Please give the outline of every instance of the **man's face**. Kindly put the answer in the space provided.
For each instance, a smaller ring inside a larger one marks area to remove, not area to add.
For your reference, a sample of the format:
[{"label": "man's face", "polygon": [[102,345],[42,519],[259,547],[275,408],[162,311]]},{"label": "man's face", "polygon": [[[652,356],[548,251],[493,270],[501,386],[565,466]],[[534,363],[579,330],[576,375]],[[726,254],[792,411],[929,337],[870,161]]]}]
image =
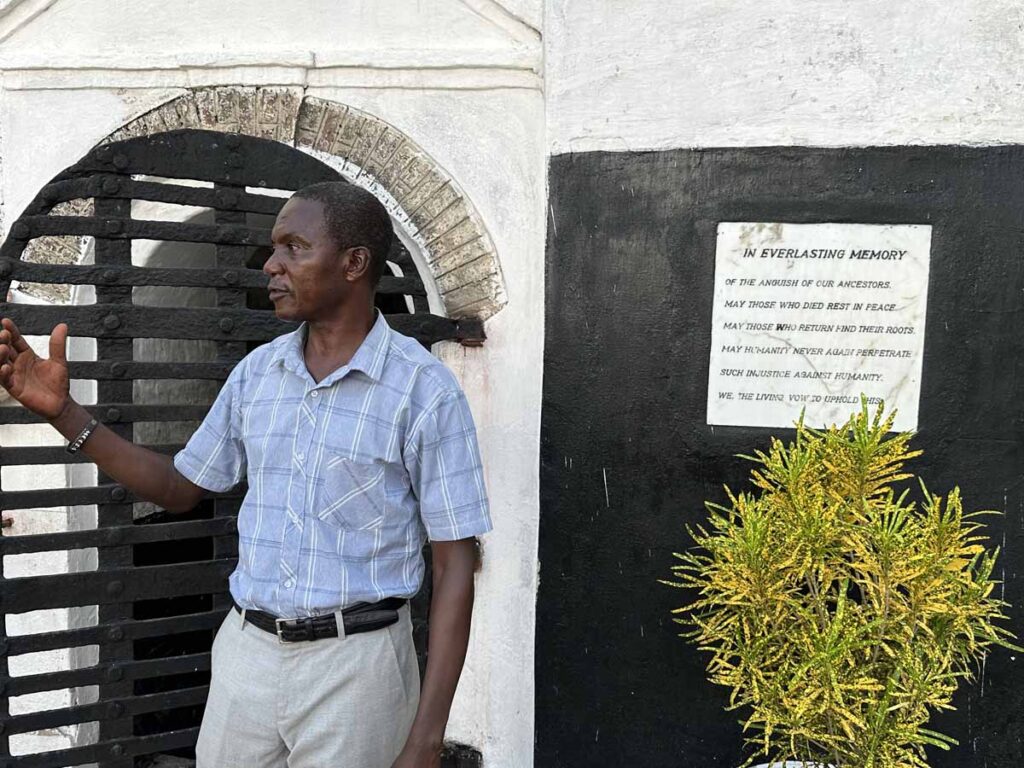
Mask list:
[{"label": "man's face", "polygon": [[287,202],[278,215],[272,231],[272,254],[263,267],[263,271],[270,276],[268,291],[276,316],[282,319],[314,321],[328,318],[335,313],[351,292],[351,249],[339,251],[326,226],[323,206],[319,201],[293,198]]}]

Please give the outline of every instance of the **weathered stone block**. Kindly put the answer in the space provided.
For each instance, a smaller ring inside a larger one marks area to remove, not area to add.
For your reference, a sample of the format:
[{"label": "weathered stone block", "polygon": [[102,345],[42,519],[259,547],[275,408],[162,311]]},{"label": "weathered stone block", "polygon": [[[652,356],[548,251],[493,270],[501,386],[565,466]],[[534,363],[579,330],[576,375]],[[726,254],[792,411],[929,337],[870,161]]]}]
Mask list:
[{"label": "weathered stone block", "polygon": [[478,314],[480,306],[494,306],[496,293],[493,279],[488,278],[482,281],[463,286],[448,293],[442,295],[448,314],[454,317],[467,316],[469,307],[475,307],[478,311],[471,314]]},{"label": "weathered stone block", "polygon": [[339,134],[350,118],[346,108],[338,106],[331,106],[325,112],[320,132],[314,145],[315,149],[332,154],[347,157],[347,151],[338,153],[341,148],[339,142]]},{"label": "weathered stone block", "polygon": [[399,148],[403,143],[403,137],[394,129],[385,126],[384,131],[379,138],[375,147],[362,167],[363,172],[379,180],[384,170],[388,165]]},{"label": "weathered stone block", "polygon": [[367,163],[377,145],[387,130],[387,125],[381,121],[371,118],[367,118],[362,121],[359,132],[354,139],[348,157],[349,162],[362,169]]},{"label": "weathered stone block", "polygon": [[411,218],[421,231],[451,206],[455,203],[462,200],[462,195],[450,181],[440,187],[423,202]]},{"label": "weathered stone block", "polygon": [[[391,185],[392,193],[408,212],[410,208],[410,199],[417,188],[426,180],[432,165],[431,160],[423,153],[417,150],[405,166],[403,171],[394,177]],[[437,184],[426,192],[434,191]]]},{"label": "weathered stone block", "polygon": [[[460,197],[419,231],[421,235],[428,244],[453,230],[461,224],[469,220],[469,213],[463,201]],[[460,242],[470,239],[475,233],[475,227],[472,227],[472,231],[466,229],[466,234]]]},{"label": "weathered stone block", "polygon": [[244,133],[250,135],[256,135],[256,90],[252,88],[209,88],[197,90],[195,95],[200,127],[207,130]]},{"label": "weathered stone block", "polygon": [[119,129],[111,134],[99,144],[103,144],[125,140],[143,135],[145,135],[146,126],[142,121],[137,119]]},{"label": "weathered stone block", "polygon": [[234,124],[238,126],[234,131],[251,135],[258,135],[258,129],[256,95],[255,89],[251,90],[230,90],[221,94],[222,102],[229,104],[236,117]]},{"label": "weathered stone block", "polygon": [[195,101],[199,123],[198,127],[206,129],[213,129],[220,119],[220,111],[219,97],[215,89],[203,89],[195,92]]},{"label": "weathered stone block", "polygon": [[436,246],[445,251],[455,250],[459,246],[475,238],[480,231],[478,226],[472,218],[464,218],[456,225],[433,238],[427,239],[428,249]]},{"label": "weathered stone block", "polygon": [[492,280],[498,277],[493,260],[479,259],[471,263],[462,265],[446,274],[435,278],[436,285],[439,291],[443,296],[461,287],[486,280]]},{"label": "weathered stone block", "polygon": [[193,94],[189,94],[179,97],[159,108],[164,114],[164,120],[167,125],[172,126],[176,129],[193,128],[198,127],[200,123],[197,108]]},{"label": "weathered stone block", "polygon": [[386,187],[393,195],[396,180],[401,177],[412,159],[422,154],[412,142],[404,140],[396,150],[386,164],[375,175],[379,183]]},{"label": "weathered stone block", "polygon": [[257,136],[290,144],[294,136],[300,100],[299,93],[293,89],[279,88],[261,88],[257,90],[255,115]]},{"label": "weathered stone block", "polygon": [[[415,215],[420,206],[443,185],[449,181],[447,175],[428,164],[422,171],[419,183],[406,194],[396,198],[411,217]],[[418,168],[424,158],[418,158],[413,164]]]},{"label": "weathered stone block", "polygon": [[437,278],[464,264],[470,263],[486,256],[490,260],[494,261],[493,248],[488,238],[482,234],[473,239],[451,250],[445,250],[441,247],[446,243],[440,241],[436,243],[427,251],[426,255],[433,275]]},{"label": "weathered stone block", "polygon": [[54,205],[50,212],[51,215],[60,216],[94,216],[94,200],[91,198],[84,198],[67,201]]},{"label": "weathered stone block", "polygon": [[323,123],[328,111],[327,103],[319,99],[308,97],[303,99],[298,109],[298,113],[295,127],[294,142],[296,146],[310,147],[320,149],[317,145]]}]

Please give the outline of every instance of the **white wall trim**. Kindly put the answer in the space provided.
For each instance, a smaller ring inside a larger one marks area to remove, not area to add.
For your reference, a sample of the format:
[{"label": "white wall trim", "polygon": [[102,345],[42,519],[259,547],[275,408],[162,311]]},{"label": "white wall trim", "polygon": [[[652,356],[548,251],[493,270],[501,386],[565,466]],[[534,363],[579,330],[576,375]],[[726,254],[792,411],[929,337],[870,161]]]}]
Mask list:
[{"label": "white wall trim", "polygon": [[522,90],[543,91],[541,75],[526,69],[459,67],[418,68],[334,67],[320,69],[282,66],[241,66],[222,68],[189,67],[176,69],[134,70],[91,68],[79,69],[28,69],[0,72],[4,89],[8,91],[66,91],[115,88],[140,90],[145,89],[187,87],[197,88],[230,85],[360,88],[367,89],[432,91],[473,90]]},{"label": "white wall trim", "polygon": [[99,88],[149,88],[172,87],[205,87],[228,84],[242,85],[327,86],[363,88],[390,88],[428,90],[542,89],[540,39],[504,48],[426,49],[355,49],[314,51],[294,49],[270,53],[259,50],[223,52],[193,51],[124,56],[116,53],[74,54],[61,58],[39,51],[0,52],[0,70],[6,90],[69,90]]},{"label": "white wall trim", "polygon": [[541,39],[541,31],[513,12],[505,5],[497,0],[458,0],[462,5],[519,41],[526,42],[539,43]]},{"label": "white wall trim", "polygon": [[33,21],[52,6],[57,0],[0,0],[0,41],[5,40],[17,31]]},{"label": "white wall trim", "polygon": [[[124,70],[249,67],[295,67],[299,68],[358,67],[380,69],[406,68],[473,67],[519,69],[538,72],[541,50],[539,36],[503,47],[395,48],[357,48],[310,50],[304,49],[277,50],[273,51],[234,49],[230,51],[190,50],[171,52],[128,53],[116,51],[73,52],[56,56],[51,52],[19,49],[0,53],[0,69],[11,71],[24,70],[65,70],[88,69]],[[465,2],[482,3],[486,0],[461,0]]]}]

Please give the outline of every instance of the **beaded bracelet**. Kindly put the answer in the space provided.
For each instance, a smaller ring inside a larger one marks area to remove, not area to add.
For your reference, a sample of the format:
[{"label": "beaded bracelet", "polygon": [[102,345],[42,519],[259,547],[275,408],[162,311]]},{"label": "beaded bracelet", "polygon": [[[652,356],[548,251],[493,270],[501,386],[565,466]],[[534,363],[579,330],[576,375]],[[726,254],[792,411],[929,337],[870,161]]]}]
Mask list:
[{"label": "beaded bracelet", "polygon": [[98,425],[97,421],[94,417],[66,447],[66,452],[70,454],[76,453],[82,446]]}]

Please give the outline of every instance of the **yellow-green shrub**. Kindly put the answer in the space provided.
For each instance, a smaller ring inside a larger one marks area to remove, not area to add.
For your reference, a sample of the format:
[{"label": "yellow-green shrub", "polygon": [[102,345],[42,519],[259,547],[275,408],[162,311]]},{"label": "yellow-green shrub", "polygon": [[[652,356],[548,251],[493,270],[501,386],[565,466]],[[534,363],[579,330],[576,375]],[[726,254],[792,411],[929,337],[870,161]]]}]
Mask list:
[{"label": "yellow-green shrub", "polygon": [[731,689],[730,708],[743,711],[745,741],[755,749],[748,764],[760,755],[771,760],[795,759],[847,768],[926,768],[925,744],[948,749],[953,740],[925,727],[934,710],[947,709],[960,679],[968,678],[991,645],[1011,646],[1012,633],[999,625],[1006,604],[993,596],[996,550],[986,550],[978,513],[964,514],[958,488],[943,498],[922,487],[919,503],[896,486],[914,477],[903,466],[921,452],[909,450],[910,434],[890,434],[893,416],[884,419],[881,406],[873,416],[865,406],[844,425],[820,431],[798,424],[795,441],[788,445],[772,438],[770,450],[748,457],[758,465],[750,474],[756,491],[727,494],[728,506],[707,502],[710,520],[690,532],[698,547],[676,556],[673,585],[697,590],[697,600],[676,610],[676,621],[691,628],[683,635],[709,654],[708,679]]}]

